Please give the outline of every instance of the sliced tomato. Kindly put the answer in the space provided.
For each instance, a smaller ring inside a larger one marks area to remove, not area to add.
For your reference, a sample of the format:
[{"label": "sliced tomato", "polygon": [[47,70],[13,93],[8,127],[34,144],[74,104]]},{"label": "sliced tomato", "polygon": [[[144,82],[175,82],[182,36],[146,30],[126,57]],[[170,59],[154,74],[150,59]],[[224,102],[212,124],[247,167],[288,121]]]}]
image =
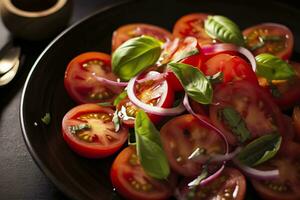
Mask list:
[{"label": "sliced tomato", "polygon": [[[162,79],[156,80],[154,79],[161,74],[155,71],[149,71],[145,76],[141,76],[140,80],[147,79],[146,81],[137,84],[136,94],[139,99],[143,102],[151,105],[165,108],[172,107],[174,99],[174,93],[167,80]],[[138,110],[138,108],[130,102],[132,101],[127,98],[120,102],[117,106],[117,110],[119,111],[119,115],[122,119],[123,123],[130,127],[134,126],[135,117]],[[153,123],[159,122],[162,118],[161,116],[150,114],[148,115]]]},{"label": "sliced tomato", "polygon": [[268,83],[266,79],[261,77],[257,80],[259,80],[259,84],[263,87],[268,88],[270,91],[275,101],[280,107],[281,109],[285,109],[290,108],[296,104],[299,104],[300,98],[300,87],[294,87],[300,85],[300,63],[296,62],[291,62],[290,64],[292,65],[295,71],[296,75],[292,78],[288,80],[273,80],[272,83],[277,91],[273,92],[272,93],[272,88],[270,88]]},{"label": "sliced tomato", "polygon": [[300,200],[300,190],[299,192],[300,184],[300,144],[290,141],[285,147],[283,153],[276,155],[276,157],[263,164],[258,167],[261,169],[279,169],[279,178],[272,180],[264,180],[260,181],[258,180],[252,179],[253,186],[259,194],[264,200]]},{"label": "sliced tomato", "polygon": [[145,172],[141,166],[137,155],[135,146],[131,146],[126,148],[121,152],[119,154],[114,161],[112,166],[110,175],[112,183],[119,193],[127,199],[134,200],[165,200],[169,198],[172,194],[176,181],[173,176],[169,181],[163,181],[149,177]]},{"label": "sliced tomato", "polygon": [[252,69],[250,64],[245,61],[245,60],[238,56],[233,56],[229,54],[223,53],[214,56],[207,60],[200,68],[203,73],[208,76],[211,76],[219,72],[223,72],[223,82],[225,83],[234,81],[239,80],[247,80],[253,83],[258,83],[255,72]]},{"label": "sliced tomato", "polygon": [[113,51],[117,48],[123,43],[129,39],[140,36],[145,35],[153,37],[164,42],[171,40],[172,40],[173,37],[171,33],[165,29],[151,24],[135,23],[137,24],[128,24],[120,27],[116,30],[114,31],[112,39],[112,51]]},{"label": "sliced tomato", "polygon": [[[232,168],[225,168],[221,175],[208,184],[204,186],[199,186],[197,187],[195,192],[194,193],[194,197],[188,198],[186,199],[193,200],[197,200],[201,199],[206,200],[244,200],[245,195],[246,191],[246,181],[244,176],[241,172],[236,169]],[[182,187],[181,192],[182,195],[189,196],[189,193],[192,191],[188,189],[188,183],[192,181],[192,179],[187,179],[187,178],[182,181],[181,186]]]},{"label": "sliced tomato", "polygon": [[80,104],[83,103],[111,102],[122,90],[120,87],[112,86],[108,86],[103,84],[96,80],[95,75],[101,77],[112,80],[117,80],[117,77],[112,73],[111,68],[111,58],[108,54],[97,52],[87,52],[80,55],[76,57],[69,63],[67,68],[65,72],[64,83],[66,90],[70,96],[73,100]]},{"label": "sliced tomato", "polygon": [[73,108],[67,113],[65,115],[62,121],[62,130],[63,138],[71,148],[74,151],[80,155],[89,158],[100,158],[109,156],[116,152],[127,140],[128,133],[128,129],[121,127],[119,131],[115,133],[115,128],[112,119],[114,112],[112,109],[106,107],[102,107],[96,104],[83,104]]},{"label": "sliced tomato", "polygon": [[207,18],[208,14],[202,13],[192,13],[194,14],[189,14],[182,17],[177,21],[173,29],[173,34],[175,37],[184,38],[188,36],[191,36],[196,37],[200,46],[214,43],[214,40],[207,35],[204,28],[204,22]]},{"label": "sliced tomato", "polygon": [[296,106],[298,107],[294,107],[293,111],[292,120],[295,130],[296,134],[296,138],[299,142],[300,140],[300,107]]},{"label": "sliced tomato", "polygon": [[289,59],[291,55],[293,49],[294,41],[293,35],[290,29],[284,25],[273,23],[265,23],[257,25],[248,28],[243,31],[243,34],[246,39],[246,46],[256,55],[263,53],[270,53],[275,55],[283,59]]},{"label": "sliced tomato", "polygon": [[197,175],[202,171],[202,165],[193,161],[187,158],[198,148],[201,149],[207,155],[221,154],[225,153],[226,148],[223,140],[217,133],[212,130],[206,128],[201,124],[199,122],[197,118],[190,114],[185,114],[172,119],[165,124],[161,129],[160,132],[162,144],[167,156],[169,162],[172,169],[176,172],[184,176],[189,176],[189,177]]},{"label": "sliced tomato", "polygon": [[282,115],[278,107],[273,101],[271,96],[264,90],[257,85],[247,81],[243,80],[244,81],[236,81],[236,82],[223,85],[219,85],[214,91],[214,95],[213,102],[215,103],[210,106],[210,117],[213,124],[223,131],[230,145],[238,145],[239,143],[238,138],[227,124],[226,121],[220,113],[221,113],[224,108],[231,108],[238,112],[245,124],[251,135],[251,140],[261,136],[265,134],[269,134],[273,132],[277,132],[281,134],[285,137],[284,125],[282,122]]}]

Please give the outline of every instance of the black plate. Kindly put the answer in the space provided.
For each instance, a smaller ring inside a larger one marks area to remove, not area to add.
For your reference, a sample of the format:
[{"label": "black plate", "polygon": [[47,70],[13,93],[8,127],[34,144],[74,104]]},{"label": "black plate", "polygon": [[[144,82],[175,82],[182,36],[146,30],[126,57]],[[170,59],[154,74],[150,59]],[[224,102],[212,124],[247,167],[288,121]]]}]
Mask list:
[{"label": "black plate", "polygon": [[[230,18],[243,28],[262,22],[275,22],[282,23],[290,27],[295,35],[296,41],[295,46],[296,52],[299,52],[300,44],[300,11],[282,4],[265,1],[247,1],[221,0],[162,0],[158,1],[150,0],[143,1],[129,1],[103,9],[96,14],[86,19],[64,32],[49,45],[36,62],[29,75],[25,85],[21,101],[20,114],[23,133],[27,146],[34,159],[41,169],[55,184],[61,190],[72,198],[80,200],[91,199],[113,199],[113,190],[109,178],[109,169],[113,158],[98,160],[90,160],[79,157],[68,148],[61,136],[61,121],[65,113],[76,104],[66,94],[63,84],[64,71],[69,61],[78,54],[89,51],[97,51],[110,52],[111,38],[112,32],[121,25],[134,22],[152,23],[166,28],[170,30],[178,18],[185,14],[193,12],[204,12],[224,15]],[[51,123],[48,127],[40,121],[41,117],[48,111],[51,115]],[[259,199],[252,196],[254,192],[248,187],[247,198],[252,199]]]}]

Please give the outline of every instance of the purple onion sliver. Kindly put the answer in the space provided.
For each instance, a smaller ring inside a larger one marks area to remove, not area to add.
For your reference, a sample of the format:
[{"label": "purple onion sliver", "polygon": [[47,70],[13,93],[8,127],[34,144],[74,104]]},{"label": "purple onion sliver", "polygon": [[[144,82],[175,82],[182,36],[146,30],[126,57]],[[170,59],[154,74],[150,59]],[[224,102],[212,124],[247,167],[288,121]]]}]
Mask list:
[{"label": "purple onion sliver", "polygon": [[128,82],[120,82],[111,80],[101,77],[95,75],[95,79],[98,81],[107,85],[116,86],[122,87],[126,87],[128,84]]},{"label": "purple onion sliver", "polygon": [[200,182],[200,186],[204,186],[208,184],[215,179],[219,177],[225,168],[225,161],[220,168],[213,174],[208,177]]}]

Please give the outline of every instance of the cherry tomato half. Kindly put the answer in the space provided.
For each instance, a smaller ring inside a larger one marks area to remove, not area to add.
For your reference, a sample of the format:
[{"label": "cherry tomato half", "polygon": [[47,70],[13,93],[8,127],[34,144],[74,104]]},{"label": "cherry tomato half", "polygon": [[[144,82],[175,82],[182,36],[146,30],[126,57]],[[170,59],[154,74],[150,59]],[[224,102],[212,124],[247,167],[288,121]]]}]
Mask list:
[{"label": "cherry tomato half", "polygon": [[[145,82],[139,83],[137,84],[136,93],[137,97],[143,102],[151,105],[165,108],[172,107],[174,99],[174,93],[169,84],[166,80],[162,79],[158,80],[155,80],[156,77],[160,75],[160,73],[155,71],[149,71],[144,77],[140,76],[140,80],[147,79]],[[119,111],[119,115],[124,124],[130,127],[134,126],[135,117],[138,110],[138,108],[130,102],[132,101],[127,98],[120,102],[117,106],[117,110]],[[147,114],[153,123],[156,123],[160,121],[162,117],[157,115]]]},{"label": "cherry tomato half", "polygon": [[173,37],[171,33],[165,29],[154,25],[138,23],[136,24],[128,24],[120,27],[116,30],[114,31],[112,39],[112,51],[113,51],[117,48],[123,43],[129,39],[143,35],[145,35],[153,37],[164,42],[171,40],[172,40]]},{"label": "cherry tomato half", "polygon": [[83,103],[111,102],[121,91],[121,87],[111,86],[107,86],[103,84],[96,80],[95,75],[101,77],[112,80],[116,80],[118,78],[111,72],[111,59],[109,55],[104,53],[96,52],[89,52],[81,54],[73,59],[69,64],[65,72],[64,83],[66,90],[70,96],[73,100],[80,104]]},{"label": "cherry tomato half", "polygon": [[223,82],[225,83],[238,80],[247,80],[253,83],[259,84],[258,83],[257,78],[255,73],[252,69],[250,64],[248,63],[243,59],[237,56],[233,56],[229,54],[222,53],[214,56],[207,60],[200,68],[203,73],[208,76],[211,76],[219,72],[223,72]]},{"label": "cherry tomato half", "polygon": [[106,107],[102,107],[96,104],[83,104],[73,108],[67,113],[65,115],[62,121],[62,130],[63,138],[71,148],[74,151],[80,155],[89,158],[98,158],[105,157],[111,155],[117,151],[127,140],[128,133],[128,129],[121,127],[119,131],[115,133],[115,128],[112,119],[114,112],[112,109]]},{"label": "cherry tomato half", "polygon": [[278,107],[273,101],[271,97],[265,90],[261,88],[257,85],[247,81],[243,80],[234,82],[234,84],[230,83],[223,85],[219,85],[214,91],[214,95],[213,102],[215,103],[210,106],[210,116],[212,123],[220,129],[225,135],[227,139],[229,144],[234,145],[238,145],[238,138],[227,124],[225,120],[221,114],[224,108],[231,108],[238,112],[245,124],[251,135],[251,140],[263,135],[271,133],[275,131],[285,136],[284,126],[282,122],[282,115]]},{"label": "cherry tomato half", "polygon": [[275,55],[282,59],[288,60],[290,57],[293,49],[294,41],[293,35],[290,29],[284,25],[273,23],[264,23],[254,26],[250,27],[244,30],[243,34],[246,39],[246,46],[256,55],[263,53],[270,53]]},{"label": "cherry tomato half", "polygon": [[[244,200],[244,198],[246,191],[246,181],[244,176],[241,172],[236,169],[232,168],[225,168],[221,175],[208,184],[204,186],[200,187],[200,186],[197,187],[193,197],[191,198],[186,198],[192,200],[197,200],[201,199],[206,200]],[[189,192],[187,184],[193,180],[187,178],[182,181],[181,185],[183,188],[180,192],[186,196],[188,196]]]},{"label": "cherry tomato half", "polygon": [[160,133],[162,144],[167,156],[169,162],[172,169],[176,172],[184,176],[189,176],[189,177],[197,175],[201,172],[202,165],[191,160],[187,158],[198,148],[202,149],[205,155],[221,154],[225,153],[225,145],[223,140],[217,133],[202,126],[199,122],[197,118],[190,114],[186,114],[174,118],[169,121],[161,128]]},{"label": "cherry tomato half", "polygon": [[204,22],[207,18],[208,14],[202,13],[192,13],[194,14],[189,14],[182,17],[177,21],[173,29],[173,34],[175,37],[184,38],[188,36],[191,36],[196,37],[200,46],[214,43],[213,39],[209,37],[205,31],[204,26]]},{"label": "cherry tomato half", "polygon": [[279,178],[274,180],[263,180],[261,181],[253,179],[252,180],[253,185],[256,190],[264,200],[300,200],[300,190],[299,192],[300,184],[300,144],[291,141],[286,145],[283,153],[277,155],[272,159],[265,163],[259,166],[260,169],[279,169]]},{"label": "cherry tomato half", "polygon": [[299,142],[300,140],[300,107],[296,106],[295,108],[294,106],[293,112],[292,119],[296,134],[296,138]]},{"label": "cherry tomato half", "polygon": [[127,199],[134,200],[166,200],[172,195],[172,191],[176,182],[175,177],[171,177],[169,181],[162,181],[149,177],[145,172],[141,166],[137,155],[135,146],[131,146],[126,148],[121,152],[119,154],[114,161],[112,166],[110,175],[112,183],[119,193]]}]

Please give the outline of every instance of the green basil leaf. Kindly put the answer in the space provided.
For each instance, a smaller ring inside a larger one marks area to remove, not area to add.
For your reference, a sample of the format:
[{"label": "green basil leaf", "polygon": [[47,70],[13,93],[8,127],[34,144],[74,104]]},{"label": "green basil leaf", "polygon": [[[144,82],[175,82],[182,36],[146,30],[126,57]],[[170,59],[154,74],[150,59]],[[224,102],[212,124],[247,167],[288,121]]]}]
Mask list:
[{"label": "green basil leaf", "polygon": [[135,122],[135,132],[137,149],[137,153],[139,157],[142,166],[146,173],[150,176],[159,179],[166,179],[170,173],[170,169],[167,158],[161,144],[160,137],[160,133],[155,127],[152,123],[147,115],[144,111],[140,110],[137,114]]},{"label": "green basil leaf", "polygon": [[208,16],[204,23],[204,27],[207,34],[214,39],[216,39],[226,43],[232,43],[241,46],[245,45],[244,44],[244,39],[242,33],[239,28],[234,22],[227,18],[223,16],[220,16],[216,15],[214,16]]},{"label": "green basil leaf", "polygon": [[250,143],[239,153],[237,158],[238,158],[240,162],[246,165],[251,166],[255,166],[260,164],[270,159],[275,156],[279,149],[281,144],[282,137],[278,134],[269,134],[260,137],[256,139]]},{"label": "green basil leaf", "polygon": [[295,74],[293,67],[286,62],[275,56],[271,54],[265,53],[261,54],[260,54],[255,57],[257,64],[256,73],[260,76],[264,77],[268,80],[286,80],[294,76]]},{"label": "green basil leaf", "polygon": [[244,142],[251,138],[251,135],[249,131],[246,126],[245,122],[244,121],[238,112],[234,109],[230,107],[226,107],[219,111],[224,121],[230,128],[232,132],[233,133],[235,134],[239,141],[243,143]]},{"label": "green basil leaf", "polygon": [[169,66],[181,83],[184,88],[185,92],[194,100],[200,103],[205,104],[210,104],[212,100],[213,90],[210,82],[209,81],[201,71],[194,67],[193,66],[181,63],[170,63]]},{"label": "green basil leaf", "polygon": [[124,91],[117,96],[114,100],[113,105],[116,106],[118,105],[120,101],[121,101],[127,97],[127,91],[124,90]]},{"label": "green basil leaf", "polygon": [[41,120],[44,124],[49,125],[51,121],[51,118],[50,113],[46,113],[41,119]]},{"label": "green basil leaf", "polygon": [[135,76],[142,71],[147,68],[156,63],[156,62],[160,56],[162,48],[161,47],[162,43],[158,40],[152,37],[148,36],[143,36],[130,39],[125,42],[119,47],[115,50],[112,56],[112,69],[113,73],[117,75],[120,79],[124,80],[128,80]]}]

